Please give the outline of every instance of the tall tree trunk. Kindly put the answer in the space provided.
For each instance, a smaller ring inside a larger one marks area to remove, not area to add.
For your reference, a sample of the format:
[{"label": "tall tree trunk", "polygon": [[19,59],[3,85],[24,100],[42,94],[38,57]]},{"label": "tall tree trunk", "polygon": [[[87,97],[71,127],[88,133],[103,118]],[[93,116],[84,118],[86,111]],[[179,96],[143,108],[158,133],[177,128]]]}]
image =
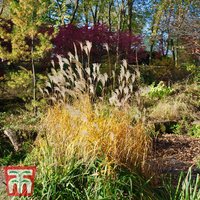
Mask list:
[{"label": "tall tree trunk", "polygon": [[109,20],[108,18],[109,24],[109,31],[113,30],[112,29],[112,25],[111,12],[112,7],[113,3],[113,0],[111,0],[109,3],[108,16]]},{"label": "tall tree trunk", "polygon": [[153,57],[153,53],[154,41],[151,41],[150,49],[149,62],[150,66],[152,63]]},{"label": "tall tree trunk", "polygon": [[133,9],[133,0],[128,0],[128,25],[129,33],[132,33],[132,23]]},{"label": "tall tree trunk", "polygon": [[87,26],[89,22],[88,15],[88,7],[87,9],[86,5],[84,5],[84,12],[86,24]]},{"label": "tall tree trunk", "polygon": [[176,66],[176,56],[175,51],[174,40],[172,38],[171,41],[172,53],[174,66]]},{"label": "tall tree trunk", "polygon": [[178,49],[179,43],[178,38],[176,42],[175,55],[175,66],[178,67],[179,65],[179,53]]},{"label": "tall tree trunk", "polygon": [[95,5],[95,9],[94,11],[91,7],[92,17],[93,15],[93,22],[95,26],[97,24],[97,20],[98,8],[99,8],[98,3]]},{"label": "tall tree trunk", "polygon": [[168,56],[169,48],[169,39],[167,39],[167,47],[166,51],[165,56]]},{"label": "tall tree trunk", "polygon": [[117,41],[116,56],[116,65],[118,65],[119,61],[119,41],[120,37],[119,39],[120,35],[121,26],[122,16],[122,9],[120,6],[119,11],[118,23],[117,28]]},{"label": "tall tree trunk", "polygon": [[[0,5],[1,5],[1,8],[0,8],[0,16],[3,13],[3,10],[4,10],[4,0],[2,0],[1,4]],[[2,4],[2,5],[1,4]]]},{"label": "tall tree trunk", "polygon": [[138,48],[136,46],[136,53],[135,51],[136,55],[136,61],[137,69],[139,70],[138,55]]},{"label": "tall tree trunk", "polygon": [[36,76],[35,72],[34,57],[33,55],[34,51],[34,37],[32,34],[31,43],[31,60],[32,70],[33,84],[33,107],[34,115],[36,115],[36,108],[35,104],[36,100]]},{"label": "tall tree trunk", "polygon": [[75,7],[74,11],[73,12],[72,17],[70,23],[72,24],[75,18],[75,16],[77,12],[79,5],[79,0],[76,0]]},{"label": "tall tree trunk", "polygon": [[[128,28],[130,37],[131,37],[132,31],[132,23],[133,9],[133,0],[128,0]],[[129,45],[129,49],[131,52],[131,49],[132,43],[130,39]],[[136,64],[137,62],[137,46],[136,48]],[[127,56],[128,54],[130,52],[127,52]]]},{"label": "tall tree trunk", "polygon": [[121,5],[121,12],[120,13],[121,17],[120,24],[120,29],[118,30],[124,30],[125,14],[126,16],[125,5],[125,0],[122,0]]}]

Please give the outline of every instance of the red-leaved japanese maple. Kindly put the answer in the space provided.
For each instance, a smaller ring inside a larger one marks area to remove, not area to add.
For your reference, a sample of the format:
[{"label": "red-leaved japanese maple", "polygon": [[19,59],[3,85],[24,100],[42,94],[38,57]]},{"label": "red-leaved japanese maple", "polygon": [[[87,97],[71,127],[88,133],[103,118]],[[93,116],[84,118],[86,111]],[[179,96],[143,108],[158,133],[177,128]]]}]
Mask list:
[{"label": "red-leaved japanese maple", "polygon": [[125,59],[132,64],[136,64],[136,55],[137,57],[138,63],[142,63],[143,61],[147,59],[147,54],[145,50],[141,36],[137,36],[128,32],[111,32],[106,25],[101,24],[95,25],[91,27],[85,26],[81,27],[77,27],[71,24],[59,28],[59,31],[57,35],[53,40],[54,49],[53,50],[54,54],[59,54],[67,58],[68,52],[74,52],[74,44],[76,45],[77,49],[79,55],[81,55],[80,42],[84,44],[86,40],[92,42],[92,46],[91,55],[92,62],[102,62],[103,59],[107,54],[104,44],[108,44],[110,56],[116,56],[118,48],[119,60]]}]

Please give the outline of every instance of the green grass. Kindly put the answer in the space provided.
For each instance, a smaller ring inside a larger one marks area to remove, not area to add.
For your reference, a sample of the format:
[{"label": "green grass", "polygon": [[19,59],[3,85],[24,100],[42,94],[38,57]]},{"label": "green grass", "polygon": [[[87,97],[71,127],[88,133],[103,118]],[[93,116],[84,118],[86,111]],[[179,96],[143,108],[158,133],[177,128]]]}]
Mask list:
[{"label": "green grass", "polygon": [[103,199],[112,200],[119,199],[154,199],[154,194],[149,182],[151,181],[146,179],[138,172],[132,172],[122,167],[112,166],[112,172],[110,173],[105,161],[104,158],[98,159],[98,158],[89,164],[84,163],[78,160],[71,160],[68,164],[68,166],[52,166],[48,168],[38,168],[38,175],[36,180],[35,187],[34,197],[37,199],[70,199],[68,200],[77,199],[85,200],[88,199],[96,199],[94,200]]}]

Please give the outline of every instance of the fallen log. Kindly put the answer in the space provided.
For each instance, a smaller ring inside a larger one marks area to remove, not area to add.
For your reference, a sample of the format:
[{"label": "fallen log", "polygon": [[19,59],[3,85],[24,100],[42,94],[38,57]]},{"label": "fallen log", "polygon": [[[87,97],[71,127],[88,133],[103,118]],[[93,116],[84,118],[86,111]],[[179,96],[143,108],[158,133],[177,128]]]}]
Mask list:
[{"label": "fallen log", "polygon": [[7,129],[3,131],[4,135],[6,135],[9,139],[13,146],[15,151],[18,151],[19,150],[21,146],[19,142],[18,143],[18,139],[16,134],[17,133],[9,129]]}]

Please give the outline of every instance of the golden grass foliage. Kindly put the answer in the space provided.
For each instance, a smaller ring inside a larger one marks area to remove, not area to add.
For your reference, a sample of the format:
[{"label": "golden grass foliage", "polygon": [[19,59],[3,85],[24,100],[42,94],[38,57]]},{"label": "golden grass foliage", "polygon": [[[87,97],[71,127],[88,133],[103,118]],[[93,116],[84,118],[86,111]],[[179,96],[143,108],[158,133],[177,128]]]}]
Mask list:
[{"label": "golden grass foliage", "polygon": [[[145,134],[142,123],[134,126],[131,125],[131,119],[127,112],[116,108],[109,108],[102,105],[96,105],[94,109],[91,104],[88,97],[85,97],[71,105],[61,106],[57,105],[49,109],[47,114],[42,123],[42,128],[45,133],[43,137],[38,137],[36,144],[39,146],[37,156],[43,156],[38,159],[44,159],[43,155],[49,157],[50,163],[45,163],[48,165],[66,165],[70,159],[75,157],[80,160],[86,163],[86,164],[98,157],[104,156],[108,163],[113,163],[125,166],[132,170],[135,166],[140,167],[144,166],[150,143],[150,138]],[[45,152],[47,148],[51,149],[50,154],[52,155],[46,155]]]},{"label": "golden grass foliage", "polygon": [[151,109],[150,118],[154,119],[165,120],[179,120],[183,115],[187,116],[189,111],[188,105],[182,101],[175,99],[173,100],[175,101],[171,101],[165,100],[159,102]]}]

